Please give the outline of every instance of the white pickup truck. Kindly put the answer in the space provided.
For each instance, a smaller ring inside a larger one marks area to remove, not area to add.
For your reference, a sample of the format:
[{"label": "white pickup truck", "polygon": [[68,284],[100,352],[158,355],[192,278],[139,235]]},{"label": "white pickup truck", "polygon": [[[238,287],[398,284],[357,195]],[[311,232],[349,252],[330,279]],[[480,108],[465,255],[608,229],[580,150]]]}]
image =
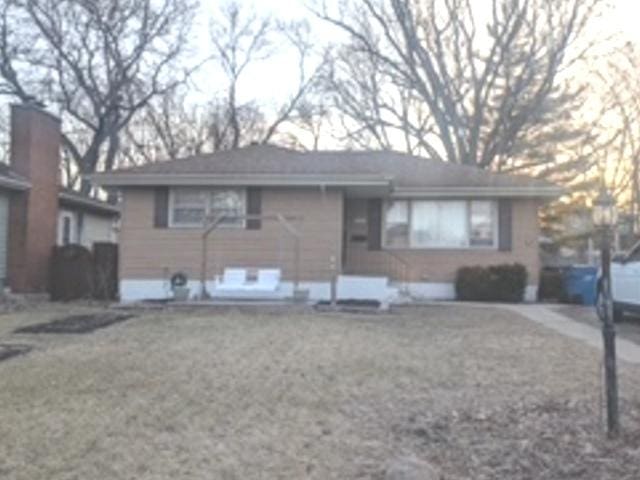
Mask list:
[{"label": "white pickup truck", "polygon": [[[613,318],[615,322],[620,321],[625,312],[640,314],[640,242],[637,242],[627,253],[614,255],[611,265],[611,288],[613,304]],[[597,305],[600,310],[603,304],[602,293],[602,279],[598,280],[598,297]]]}]

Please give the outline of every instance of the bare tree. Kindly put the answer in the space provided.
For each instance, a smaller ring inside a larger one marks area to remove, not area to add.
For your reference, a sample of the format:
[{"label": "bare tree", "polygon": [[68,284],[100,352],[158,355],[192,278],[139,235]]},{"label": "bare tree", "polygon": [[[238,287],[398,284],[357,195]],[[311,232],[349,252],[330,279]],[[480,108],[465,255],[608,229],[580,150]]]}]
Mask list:
[{"label": "bare tree", "polygon": [[[188,93],[197,90],[197,85],[181,85],[162,97],[149,102],[144,112],[127,130],[126,144],[122,150],[127,163],[173,159],[189,155],[231,149],[254,143],[265,143],[273,141],[295,147],[302,146],[295,133],[318,119],[318,106],[309,101],[309,95],[314,92],[320,63],[310,38],[309,25],[303,22],[278,23],[270,17],[250,12],[235,1],[223,3],[210,26],[210,34],[213,50],[207,67],[214,67],[213,75],[220,74],[225,81],[222,89],[209,95],[207,103],[193,104],[188,101]],[[257,71],[256,67],[265,67],[270,60],[286,53],[296,59],[298,75],[294,90],[279,104],[266,106],[264,101],[239,92],[242,81]]]},{"label": "bare tree", "polygon": [[[226,99],[216,98],[204,103],[195,103],[188,101],[185,89],[176,89],[149,102],[126,128],[121,147],[121,164],[130,165],[177,159],[183,157],[233,148],[228,106]],[[263,113],[257,104],[247,102],[235,109],[234,114],[240,129],[240,144],[260,143],[264,135],[266,121]]]},{"label": "bare tree", "polygon": [[416,153],[426,142],[424,137],[433,134],[433,125],[430,121],[430,115],[414,92],[401,84],[393,84],[393,78],[384,64],[378,57],[359,50],[352,45],[337,49],[333,59],[323,67],[321,84],[327,97],[333,97],[333,104],[341,114],[341,129],[344,133],[339,139],[349,147],[393,149],[402,147],[409,153]]},{"label": "bare tree", "polygon": [[[1,5],[0,32],[0,74],[3,80],[0,92],[28,102],[34,101],[57,108],[66,123],[63,138],[66,157],[70,162],[66,169],[69,175],[90,173],[100,169],[109,170],[114,167],[120,146],[122,132],[132,120],[153,98],[163,95],[184,79],[186,72],[181,72],[178,63],[184,53],[193,10],[190,0],[123,0],[101,1],[67,0],[4,0]],[[87,192],[90,186],[83,182],[82,189]]]},{"label": "bare tree", "polygon": [[486,168],[494,168],[512,156],[519,143],[531,128],[546,123],[550,107],[561,108],[567,92],[562,90],[558,80],[563,70],[575,57],[567,57],[570,46],[586,48],[576,43],[599,0],[493,0],[485,3],[486,12],[469,0],[362,0],[336,13],[325,6],[315,13],[348,34],[349,40],[328,77],[329,89],[335,91],[335,106],[343,112],[352,137],[364,132],[382,147],[402,145],[410,152],[422,152],[434,158]]},{"label": "bare tree", "polygon": [[640,211],[640,83],[636,73],[640,68],[640,55],[631,43],[627,43],[615,49],[609,56],[605,71],[593,72],[592,96],[599,101],[600,108],[593,130],[595,137],[592,156],[597,163],[597,175],[601,182],[605,182],[622,208],[632,215],[635,232],[640,231],[639,219]]},{"label": "bare tree", "polygon": [[211,120],[211,105],[190,105],[186,98],[186,94],[182,90],[176,89],[162,96],[152,99],[140,113],[126,127],[121,149],[122,163],[126,165],[134,165],[166,160],[172,160],[182,157],[201,153],[209,150],[212,141]]},{"label": "bare tree", "polygon": [[[212,121],[215,150],[239,147],[250,142],[267,143],[278,133],[282,125],[292,120],[295,116],[297,108],[311,88],[317,76],[318,68],[313,65],[309,65],[312,61],[313,45],[308,24],[304,22],[278,23],[270,17],[253,14],[242,8],[238,2],[232,1],[224,4],[220,10],[220,14],[211,25],[210,32],[214,51],[213,58],[221,68],[227,80],[227,87],[222,101],[217,102],[216,112]],[[250,67],[273,58],[282,48],[293,48],[297,59],[298,75],[296,87],[286,100],[271,114],[267,114],[255,101],[240,102],[238,92],[239,83]]]},{"label": "bare tree", "polygon": [[[295,118],[295,126],[300,132],[295,131],[291,132],[290,143],[294,146],[303,150],[310,150],[315,151],[319,150],[321,138],[324,136],[324,131],[330,122],[330,112],[319,98],[315,98],[314,101],[308,99],[300,103],[296,109]],[[305,137],[310,139],[310,141],[305,141]]]},{"label": "bare tree", "polygon": [[[576,100],[584,105],[566,109],[564,123],[575,125],[582,122],[582,130],[588,133],[578,141],[562,139],[554,143],[552,137],[545,137],[529,151],[527,160],[520,162],[525,166],[536,163],[536,158],[531,152],[550,152],[556,161],[540,162],[539,173],[568,187],[570,193],[564,197],[562,202],[555,202],[543,211],[543,228],[561,244],[567,241],[574,244],[586,241],[592,233],[588,224],[590,202],[598,193],[603,184],[612,192],[621,211],[621,221],[626,226],[633,227],[621,239],[628,247],[634,240],[629,233],[638,234],[640,205],[639,192],[640,170],[640,84],[634,73],[640,66],[640,58],[632,43],[607,47],[605,55],[583,74],[585,93]],[[576,233],[574,228],[566,228],[566,218],[570,216],[587,218],[582,231]],[[563,136],[562,129],[557,134]]]}]

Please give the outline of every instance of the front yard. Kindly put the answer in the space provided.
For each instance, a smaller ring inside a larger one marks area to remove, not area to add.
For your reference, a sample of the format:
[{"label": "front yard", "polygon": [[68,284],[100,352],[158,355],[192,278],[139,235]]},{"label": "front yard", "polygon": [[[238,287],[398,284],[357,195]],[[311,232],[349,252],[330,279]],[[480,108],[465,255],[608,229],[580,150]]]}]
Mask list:
[{"label": "front yard", "polygon": [[[640,477],[640,367],[620,365],[625,434],[618,442],[606,442],[601,432],[600,357],[597,351],[501,310],[455,306],[405,308],[394,314],[374,315],[324,314],[278,310],[257,313],[228,310],[152,311],[93,333],[81,335],[13,334],[13,329],[68,314],[66,307],[56,306],[0,316],[0,342],[33,345],[33,351],[0,362],[0,478],[28,480],[85,478],[132,479],[382,479],[388,461],[409,455],[430,463],[447,479],[636,479]],[[85,307],[73,307],[75,313],[84,313]]]}]

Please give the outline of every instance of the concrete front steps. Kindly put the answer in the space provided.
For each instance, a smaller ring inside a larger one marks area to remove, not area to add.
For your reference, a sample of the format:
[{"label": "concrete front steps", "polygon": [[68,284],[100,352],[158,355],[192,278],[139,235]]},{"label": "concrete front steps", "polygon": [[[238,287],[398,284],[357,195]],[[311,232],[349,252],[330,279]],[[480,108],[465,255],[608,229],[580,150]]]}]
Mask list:
[{"label": "concrete front steps", "polygon": [[384,304],[395,303],[402,297],[401,287],[391,284],[388,277],[380,276],[339,275],[337,279],[336,292],[338,300],[377,300]]}]

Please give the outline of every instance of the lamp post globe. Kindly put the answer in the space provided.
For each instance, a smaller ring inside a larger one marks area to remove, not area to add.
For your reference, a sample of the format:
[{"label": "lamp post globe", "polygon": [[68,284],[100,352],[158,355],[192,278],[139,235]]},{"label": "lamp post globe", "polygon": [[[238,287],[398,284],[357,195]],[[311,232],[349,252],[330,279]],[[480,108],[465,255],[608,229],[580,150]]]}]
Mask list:
[{"label": "lamp post globe", "polygon": [[602,188],[593,203],[593,211],[592,213],[594,226],[600,229],[613,227],[617,222],[617,212],[616,203],[614,197],[610,194],[606,188]]}]

